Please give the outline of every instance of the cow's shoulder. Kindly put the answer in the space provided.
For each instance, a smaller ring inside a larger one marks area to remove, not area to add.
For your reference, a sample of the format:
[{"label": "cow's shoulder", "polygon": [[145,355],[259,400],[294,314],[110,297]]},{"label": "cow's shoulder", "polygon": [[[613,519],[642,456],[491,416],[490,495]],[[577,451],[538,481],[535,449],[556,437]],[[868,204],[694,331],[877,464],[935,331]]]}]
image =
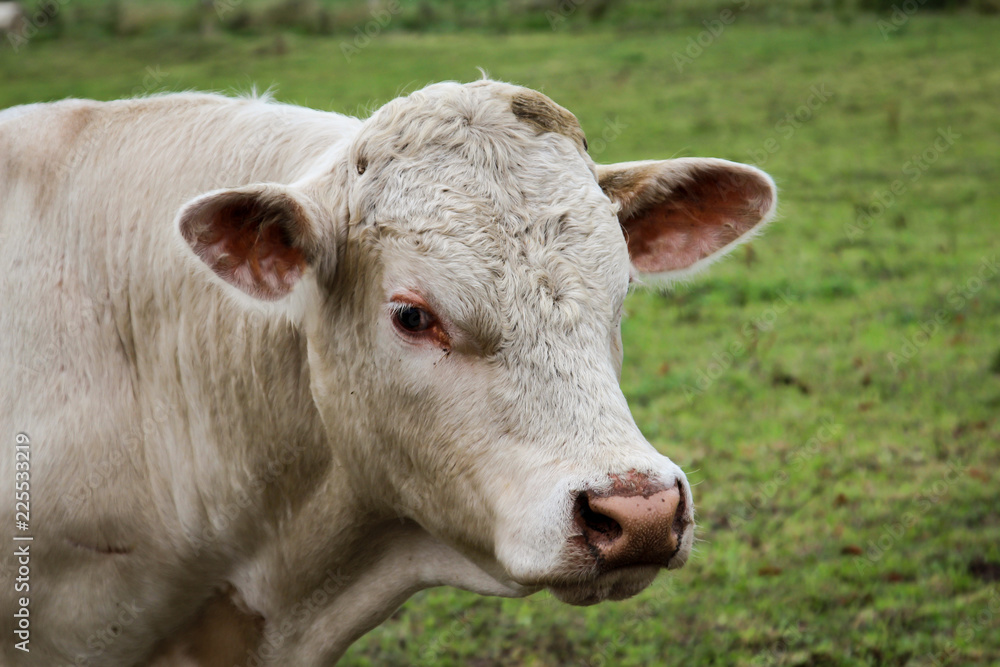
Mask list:
[{"label": "cow's shoulder", "polygon": [[6,170],[17,172],[5,174],[10,177],[43,176],[46,167],[59,162],[64,155],[71,151],[100,112],[100,103],[89,100],[67,99],[58,102],[35,104],[13,107],[0,112],[0,154],[6,158],[3,162]]}]

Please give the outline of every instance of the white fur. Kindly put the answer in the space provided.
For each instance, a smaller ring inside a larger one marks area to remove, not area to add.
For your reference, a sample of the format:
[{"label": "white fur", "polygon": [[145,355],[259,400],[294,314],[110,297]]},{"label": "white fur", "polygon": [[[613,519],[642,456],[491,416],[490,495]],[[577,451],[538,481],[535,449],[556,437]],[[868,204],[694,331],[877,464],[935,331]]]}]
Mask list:
[{"label": "white fur", "polygon": [[24,14],[19,2],[0,2],[0,33],[17,31],[21,26],[24,19]]},{"label": "white fur", "polygon": [[[140,664],[192,620],[216,591],[231,586],[247,610],[265,617],[266,665],[326,665],[419,588],[445,584],[494,595],[522,595],[555,584],[566,599],[588,601],[637,593],[655,574],[573,575],[562,568],[575,493],[609,488],[611,475],[637,471],[665,484],[682,483],[689,519],[694,505],[683,472],[645,442],[620,391],[620,314],[631,267],[612,204],[597,185],[589,156],[565,135],[538,132],[509,113],[510,85],[482,80],[469,85],[439,84],[392,102],[366,121],[259,100],[190,93],[105,103],[73,100],[0,112],[0,295],[0,432],[27,432],[32,440],[32,652],[21,655],[5,640],[2,661],[26,665],[68,664],[82,654],[105,666]],[[288,298],[262,307],[212,275],[180,238],[173,223],[184,204],[208,191],[263,182],[285,183],[313,202],[314,230],[324,250]],[[401,290],[420,290],[452,332],[450,351],[408,343],[393,329],[386,301]],[[97,652],[95,640],[129,601],[144,611]],[[9,585],[0,596],[0,631],[10,638],[15,600]],[[0,457],[0,492],[12,497],[11,457]],[[691,527],[671,567],[680,566],[690,553]],[[0,519],[14,525],[8,503]],[[10,548],[1,563],[12,568]]]}]

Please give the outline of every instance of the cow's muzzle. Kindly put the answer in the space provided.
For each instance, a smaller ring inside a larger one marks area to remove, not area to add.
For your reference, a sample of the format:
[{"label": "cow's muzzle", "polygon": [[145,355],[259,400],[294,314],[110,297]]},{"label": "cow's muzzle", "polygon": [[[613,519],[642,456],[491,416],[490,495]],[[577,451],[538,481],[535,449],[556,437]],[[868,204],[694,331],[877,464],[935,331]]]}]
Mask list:
[{"label": "cow's muzzle", "polygon": [[595,571],[604,573],[635,566],[677,567],[682,563],[675,561],[681,546],[685,531],[691,523],[682,484],[679,480],[673,486],[667,487],[652,482],[646,477],[632,474],[627,480],[616,479],[613,487],[606,491],[582,491],[576,499],[574,518],[579,535],[577,544],[585,547],[594,561]]}]

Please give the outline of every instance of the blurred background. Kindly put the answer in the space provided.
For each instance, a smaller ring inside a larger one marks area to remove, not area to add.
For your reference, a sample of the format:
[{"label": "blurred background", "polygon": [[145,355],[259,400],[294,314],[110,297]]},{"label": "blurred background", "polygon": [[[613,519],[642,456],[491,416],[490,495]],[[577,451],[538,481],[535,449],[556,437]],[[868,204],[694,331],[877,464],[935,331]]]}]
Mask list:
[{"label": "blurred background", "polygon": [[62,0],[0,4],[0,107],[70,97],[112,98],[195,89],[236,93],[270,89],[278,100],[362,116],[391,99],[438,80],[474,81],[480,73],[539,89],[579,116],[596,162],[708,155],[756,164],[773,175],[781,191],[780,217],[765,235],[692,283],[664,293],[637,291],[627,301],[623,385],[639,425],[653,444],[687,470],[695,486],[701,540],[690,563],[634,599],[582,609],[561,605],[545,592],[523,601],[486,598],[448,589],[424,591],[349,651],[345,665],[1000,665],[1000,117],[1000,0],[451,0],[151,0]]}]

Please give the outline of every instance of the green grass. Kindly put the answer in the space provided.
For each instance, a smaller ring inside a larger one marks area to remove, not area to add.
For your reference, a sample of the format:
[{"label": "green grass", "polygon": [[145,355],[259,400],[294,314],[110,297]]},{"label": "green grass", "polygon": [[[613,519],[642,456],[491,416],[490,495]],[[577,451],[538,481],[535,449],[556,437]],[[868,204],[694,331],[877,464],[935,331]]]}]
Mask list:
[{"label": "green grass", "polygon": [[[355,29],[444,33],[473,30],[492,34],[551,29],[575,31],[611,26],[632,32],[687,26],[718,18],[725,11],[734,11],[742,20],[802,26],[831,20],[848,23],[858,20],[863,13],[878,12],[890,18],[901,4],[901,0],[771,0],[765,3],[742,0],[370,0],[186,0],[72,0],[37,0],[25,3],[34,17],[47,7],[52,20],[37,20],[47,35],[78,35],[150,36],[218,30],[245,35],[259,35],[285,30],[314,35],[353,35]],[[938,11],[1000,14],[1000,0],[920,0],[917,6],[924,12]]]},{"label": "green grass", "polygon": [[[244,90],[275,85],[278,99],[357,114],[437,79],[476,79],[478,64],[497,77],[539,88],[578,114],[600,162],[698,154],[747,161],[775,140],[764,165],[781,187],[781,216],[765,236],[701,278],[668,294],[637,292],[628,300],[623,385],[640,427],[657,447],[691,472],[702,538],[690,563],[633,600],[583,609],[563,606],[544,593],[526,600],[498,600],[446,589],[425,591],[348,652],[345,665],[719,665],[998,664],[1000,652],[1000,273],[975,282],[979,268],[1000,254],[1000,57],[996,44],[1000,21],[986,17],[918,15],[884,40],[873,17],[781,29],[738,19],[679,73],[674,60],[701,27],[638,34],[557,32],[502,36],[384,34],[346,63],[337,39],[218,36],[207,41],[181,36],[108,42],[38,41],[16,55],[0,53],[0,106],[72,96],[117,97],[148,89]],[[924,170],[903,169],[949,128],[959,136]],[[813,87],[828,95],[791,134],[781,120],[808,101]],[[883,215],[871,207],[897,178],[903,187]]]}]

